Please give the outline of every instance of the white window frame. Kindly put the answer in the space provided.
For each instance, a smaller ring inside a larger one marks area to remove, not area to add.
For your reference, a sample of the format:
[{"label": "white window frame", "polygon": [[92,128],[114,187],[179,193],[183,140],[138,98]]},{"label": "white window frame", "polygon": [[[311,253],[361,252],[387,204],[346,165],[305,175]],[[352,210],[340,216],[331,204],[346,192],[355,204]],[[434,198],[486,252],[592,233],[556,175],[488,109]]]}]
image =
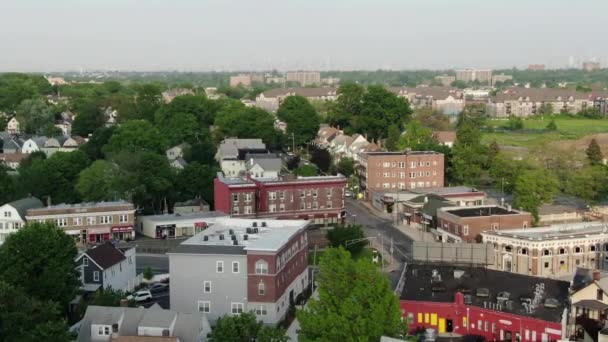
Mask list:
[{"label": "white window frame", "polygon": [[198,311],[204,313],[209,313],[211,312],[210,307],[211,305],[210,301],[198,301]]},{"label": "white window frame", "polygon": [[224,273],[224,262],[222,261],[216,261],[216,273]]},{"label": "white window frame", "polygon": [[[236,274],[240,272],[240,263],[237,261],[233,261],[232,264],[232,273],[235,273]],[[235,269],[235,265],[236,267],[236,272]]]},{"label": "white window frame", "polygon": [[242,303],[235,302],[231,302],[231,312],[233,315],[236,314],[240,314],[244,312],[244,304]]},{"label": "white window frame", "polygon": [[276,192],[272,191],[274,192],[269,192],[269,200],[276,200]]},{"label": "white window frame", "polygon": [[83,221],[82,218],[83,217],[77,217],[73,218],[73,225],[76,226],[82,226]]},{"label": "white window frame", "polygon": [[266,292],[265,283],[261,281],[262,282],[258,283],[258,295],[262,296],[266,295]]},{"label": "white window frame", "polygon": [[128,214],[120,214],[119,217],[119,223],[127,223],[128,221]]},{"label": "white window frame", "polygon": [[94,281],[98,281],[100,280],[100,276],[99,271],[94,271],[93,274],[93,279]]},{"label": "white window frame", "polygon": [[260,305],[256,307],[256,315],[260,316],[264,316],[268,314],[267,313],[266,305]]},{"label": "white window frame", "polygon": [[95,225],[96,223],[96,217],[94,216],[91,216],[87,217],[87,224],[90,225]]},{"label": "white window frame", "polygon": [[261,260],[256,261],[255,266],[255,274],[267,274],[269,273],[269,269],[268,264],[265,260],[259,259]]},{"label": "white window frame", "polygon": [[211,293],[212,291],[212,285],[211,281],[204,281],[203,284],[203,292],[206,293]]}]

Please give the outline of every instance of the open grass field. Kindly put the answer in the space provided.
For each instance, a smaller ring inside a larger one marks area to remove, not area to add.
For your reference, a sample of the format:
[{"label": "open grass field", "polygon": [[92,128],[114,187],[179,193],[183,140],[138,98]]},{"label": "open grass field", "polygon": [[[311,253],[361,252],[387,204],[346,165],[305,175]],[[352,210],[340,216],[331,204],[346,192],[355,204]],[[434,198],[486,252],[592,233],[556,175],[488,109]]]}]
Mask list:
[{"label": "open grass field", "polygon": [[[547,117],[543,120],[536,118],[528,119],[524,120],[524,130],[520,132],[502,132],[484,133],[483,138],[484,143],[490,143],[495,139],[499,145],[532,148],[547,143],[565,140],[576,140],[588,135],[603,133],[608,133],[608,119],[583,119],[557,116],[552,118],[556,121],[557,131],[548,131],[544,129],[551,120]],[[488,120],[487,125],[496,129],[504,128],[508,122],[507,120]]]}]

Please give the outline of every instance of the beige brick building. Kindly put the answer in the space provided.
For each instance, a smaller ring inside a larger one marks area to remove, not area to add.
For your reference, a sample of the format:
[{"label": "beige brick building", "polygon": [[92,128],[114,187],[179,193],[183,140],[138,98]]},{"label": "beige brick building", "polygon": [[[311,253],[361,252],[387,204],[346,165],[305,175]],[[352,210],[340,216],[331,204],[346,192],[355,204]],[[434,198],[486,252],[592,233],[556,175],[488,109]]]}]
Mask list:
[{"label": "beige brick building", "polygon": [[118,239],[123,240],[135,238],[134,225],[135,208],[132,203],[121,201],[114,202],[104,202],[72,204],[62,204],[27,210],[26,220],[29,222],[53,222],[67,234],[73,236],[76,241],[80,243],[96,243],[113,239]]},{"label": "beige brick building", "polygon": [[314,86],[312,85],[320,86],[321,82],[320,72],[310,71],[292,71],[286,73],[286,82],[295,82],[299,83],[301,87]]},{"label": "beige brick building", "polygon": [[375,191],[403,190],[421,188],[435,188],[444,186],[444,155],[440,153],[432,151],[406,151],[404,152],[372,152],[362,153],[361,158],[361,175],[362,186],[368,196]]}]

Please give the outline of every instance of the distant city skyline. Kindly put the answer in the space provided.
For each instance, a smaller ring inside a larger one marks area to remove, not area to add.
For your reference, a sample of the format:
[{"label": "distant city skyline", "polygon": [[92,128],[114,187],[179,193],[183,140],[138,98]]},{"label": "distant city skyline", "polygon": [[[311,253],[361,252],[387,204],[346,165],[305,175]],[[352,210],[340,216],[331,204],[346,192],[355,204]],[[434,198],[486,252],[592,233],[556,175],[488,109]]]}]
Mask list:
[{"label": "distant city skyline", "polygon": [[604,13],[608,12],[608,2],[582,0],[574,3],[566,0],[548,0],[496,2],[477,0],[409,0],[348,1],[212,0],[205,1],[185,0],[92,0],[88,1],[68,0],[3,0],[0,6],[0,71],[28,71],[47,72],[89,70],[156,71],[316,70],[363,70],[386,69],[396,70],[478,68],[504,69],[513,67],[524,68],[529,64],[544,64],[549,68],[563,68],[588,60],[597,60],[604,68],[608,61],[608,46],[598,43],[608,30],[604,25]]}]

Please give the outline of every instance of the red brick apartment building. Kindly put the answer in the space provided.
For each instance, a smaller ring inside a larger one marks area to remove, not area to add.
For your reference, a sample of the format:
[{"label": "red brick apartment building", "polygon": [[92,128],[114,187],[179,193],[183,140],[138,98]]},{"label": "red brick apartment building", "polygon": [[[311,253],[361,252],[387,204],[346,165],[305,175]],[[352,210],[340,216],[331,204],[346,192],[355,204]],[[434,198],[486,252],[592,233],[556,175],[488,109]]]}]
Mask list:
[{"label": "red brick apartment building", "polygon": [[530,213],[498,206],[475,206],[473,207],[443,207],[437,211],[437,228],[460,237],[463,241],[470,242],[474,242],[476,237],[484,231],[494,231],[508,229],[526,228],[532,226],[532,217]]},{"label": "red brick apartment building", "polygon": [[236,218],[255,218],[302,219],[310,220],[315,224],[332,224],[342,222],[345,213],[344,194],[347,179],[342,175],[334,176],[298,177],[290,175],[277,178],[260,178],[256,179],[239,177],[235,178],[228,178],[219,172],[214,182],[214,191],[215,209],[228,214]]},{"label": "red brick apartment building", "polygon": [[432,151],[406,151],[402,152],[374,152],[362,153],[361,160],[362,171],[361,172],[362,186],[365,190],[366,194],[369,198],[370,192],[381,191],[385,192],[391,190],[406,190],[420,188],[439,188],[444,186],[444,155],[440,153]]}]

